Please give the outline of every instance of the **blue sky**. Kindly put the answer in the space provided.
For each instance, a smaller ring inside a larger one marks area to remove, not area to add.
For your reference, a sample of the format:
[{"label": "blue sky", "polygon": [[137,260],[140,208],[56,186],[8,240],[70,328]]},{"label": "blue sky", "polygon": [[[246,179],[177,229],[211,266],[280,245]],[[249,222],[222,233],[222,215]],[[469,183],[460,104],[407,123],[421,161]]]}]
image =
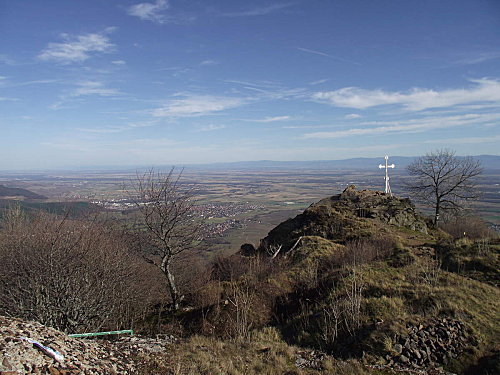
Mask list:
[{"label": "blue sky", "polygon": [[70,1],[66,0],[1,0],[0,9],[0,170],[105,166],[162,165],[251,160],[310,160],[391,155],[420,155],[439,148],[452,148],[459,154],[500,154],[500,0],[385,1],[381,0],[291,1],[101,0]]}]

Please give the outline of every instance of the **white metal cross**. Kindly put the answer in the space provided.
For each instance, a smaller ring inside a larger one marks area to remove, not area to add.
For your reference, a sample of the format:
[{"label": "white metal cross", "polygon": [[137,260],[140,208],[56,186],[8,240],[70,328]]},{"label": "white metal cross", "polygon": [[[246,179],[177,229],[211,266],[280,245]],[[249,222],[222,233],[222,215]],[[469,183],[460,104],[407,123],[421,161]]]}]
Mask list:
[{"label": "white metal cross", "polygon": [[389,182],[388,168],[395,168],[395,165],[393,164],[389,165],[388,162],[389,157],[386,154],[385,159],[385,165],[379,164],[379,167],[380,169],[385,168],[385,192],[386,194],[390,194],[392,197],[392,194]]}]

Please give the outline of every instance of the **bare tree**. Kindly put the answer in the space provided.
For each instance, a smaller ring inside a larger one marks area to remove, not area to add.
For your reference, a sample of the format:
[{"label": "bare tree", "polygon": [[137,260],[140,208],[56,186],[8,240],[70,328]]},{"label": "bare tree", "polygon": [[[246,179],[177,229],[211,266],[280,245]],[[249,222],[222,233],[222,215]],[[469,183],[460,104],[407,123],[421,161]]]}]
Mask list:
[{"label": "bare tree", "polygon": [[167,174],[151,169],[143,175],[138,175],[134,183],[134,201],[146,230],[149,239],[160,260],[150,259],[151,263],[155,264],[165,276],[172,301],[173,310],[178,310],[181,297],[177,285],[172,265],[174,260],[182,253],[188,250],[192,250],[200,243],[201,231],[201,221],[193,214],[194,196],[192,189],[184,189],[179,182],[183,172],[176,173],[174,166]]},{"label": "bare tree", "polygon": [[409,174],[416,177],[407,185],[408,189],[424,202],[430,205],[434,208],[434,224],[438,224],[439,218],[441,211],[452,210],[459,210],[464,208],[464,202],[479,197],[479,192],[476,185],[476,177],[482,173],[482,168],[480,162],[470,157],[456,157],[454,151],[446,150],[438,150],[417,159],[407,167]]}]

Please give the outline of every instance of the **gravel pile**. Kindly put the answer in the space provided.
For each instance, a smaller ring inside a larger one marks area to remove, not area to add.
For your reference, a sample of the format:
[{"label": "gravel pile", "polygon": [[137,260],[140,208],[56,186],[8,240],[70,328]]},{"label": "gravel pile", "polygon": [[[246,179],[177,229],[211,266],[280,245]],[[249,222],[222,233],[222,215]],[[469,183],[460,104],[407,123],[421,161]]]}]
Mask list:
[{"label": "gravel pile", "polygon": [[[134,374],[138,366],[135,354],[148,352],[157,353],[164,351],[167,345],[175,341],[174,337],[163,337],[156,339],[133,337],[125,337],[113,342],[105,340],[95,340],[72,338],[57,330],[42,325],[38,323],[0,316],[0,375],[37,374],[65,375],[74,374]],[[57,358],[59,353],[63,358]]]}]

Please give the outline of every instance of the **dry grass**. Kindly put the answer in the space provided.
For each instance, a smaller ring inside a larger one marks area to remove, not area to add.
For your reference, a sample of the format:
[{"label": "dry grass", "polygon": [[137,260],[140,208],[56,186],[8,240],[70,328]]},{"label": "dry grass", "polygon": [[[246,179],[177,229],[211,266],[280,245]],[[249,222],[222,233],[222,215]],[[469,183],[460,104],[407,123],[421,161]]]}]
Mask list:
[{"label": "dry grass", "polygon": [[322,369],[298,368],[295,364],[299,352],[304,353],[303,349],[288,345],[281,339],[278,332],[272,328],[266,328],[259,331],[253,331],[250,342],[246,343],[234,341],[222,341],[212,338],[201,336],[194,336],[185,342],[168,348],[168,352],[146,360],[139,374],[192,375],[255,375],[259,374],[274,375],[314,375],[319,374],[342,375],[367,375],[384,374],[384,372],[366,367],[355,361],[341,361],[328,357],[322,361]]}]

